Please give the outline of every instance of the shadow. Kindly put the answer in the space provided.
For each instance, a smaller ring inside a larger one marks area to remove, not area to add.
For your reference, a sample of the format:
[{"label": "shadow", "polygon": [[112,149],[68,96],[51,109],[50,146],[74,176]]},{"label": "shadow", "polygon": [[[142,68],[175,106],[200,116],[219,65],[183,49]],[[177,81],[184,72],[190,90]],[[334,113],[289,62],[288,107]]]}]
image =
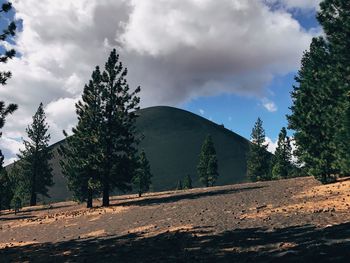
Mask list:
[{"label": "shadow", "polygon": [[19,213],[17,213],[17,215],[10,217],[0,217],[0,221],[9,221],[16,220],[27,219],[34,218],[37,216],[23,215],[19,215]]},{"label": "shadow", "polygon": [[35,212],[47,210],[48,211],[52,211],[56,209],[58,209],[70,207],[76,205],[74,204],[65,204],[57,205],[53,204],[55,205],[49,205],[37,207],[24,208],[19,212]]},{"label": "shadow", "polygon": [[[31,213],[34,212],[45,211],[49,211],[47,212],[53,211],[56,209],[66,208],[71,206],[75,206],[72,204],[63,204],[61,205],[46,206],[32,207],[25,207],[19,210],[17,213],[18,217],[20,215]],[[8,210],[5,212],[0,213],[0,220],[7,220],[8,217],[6,216],[10,215],[14,215],[14,210]],[[17,219],[21,219],[23,218],[19,218]],[[25,219],[24,216],[23,219]],[[5,216],[7,217],[4,217]]]},{"label": "shadow", "polygon": [[190,230],[162,233],[152,236],[145,236],[141,233],[118,236],[110,236],[98,238],[79,239],[56,243],[33,244],[20,247],[11,247],[0,250],[1,262],[21,262],[25,261],[34,262],[285,262],[349,262],[350,250],[350,223],[320,229],[310,225],[272,230],[260,228],[238,229],[216,234],[211,227],[200,227]]},{"label": "shadow", "polygon": [[187,199],[196,199],[205,197],[209,197],[219,195],[223,195],[235,193],[240,192],[253,190],[268,187],[266,186],[253,186],[249,187],[230,189],[208,190],[204,192],[189,192],[179,193],[168,195],[164,197],[154,196],[156,197],[150,196],[152,197],[146,197],[142,199],[120,202],[114,203],[113,206],[130,206],[134,205],[141,206],[156,204],[169,203]]}]

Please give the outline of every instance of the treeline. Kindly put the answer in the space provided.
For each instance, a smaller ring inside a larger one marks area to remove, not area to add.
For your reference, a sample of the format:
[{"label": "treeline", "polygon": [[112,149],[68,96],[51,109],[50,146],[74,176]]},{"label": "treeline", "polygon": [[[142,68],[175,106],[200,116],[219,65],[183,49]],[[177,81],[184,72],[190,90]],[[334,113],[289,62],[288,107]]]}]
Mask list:
[{"label": "treeline", "polygon": [[250,147],[247,158],[247,175],[249,180],[254,182],[259,181],[265,181],[283,179],[301,176],[303,169],[298,166],[292,159],[293,155],[291,140],[287,135],[287,131],[285,127],[282,128],[279,134],[277,145],[274,155],[268,151],[268,146],[262,120],[259,117],[252,130]]}]

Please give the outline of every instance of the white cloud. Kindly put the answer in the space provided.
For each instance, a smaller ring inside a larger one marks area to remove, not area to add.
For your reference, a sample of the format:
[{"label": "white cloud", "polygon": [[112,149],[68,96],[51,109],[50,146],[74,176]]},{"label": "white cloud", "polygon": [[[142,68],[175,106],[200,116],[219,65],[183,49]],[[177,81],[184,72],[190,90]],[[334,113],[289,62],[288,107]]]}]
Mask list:
[{"label": "white cloud", "polygon": [[268,145],[268,151],[272,153],[275,153],[278,143],[278,139],[277,138],[274,142],[271,138],[267,137],[266,136],[265,140]]},{"label": "white cloud", "polygon": [[266,98],[265,98],[262,100],[262,104],[265,109],[270,112],[276,112],[278,109],[275,103]]},{"label": "white cloud", "polygon": [[19,151],[19,149],[23,149],[24,147],[23,143],[20,140],[9,137],[8,137],[5,135],[0,141],[0,145],[1,149],[7,151],[11,154],[17,154]]},{"label": "white cloud", "polygon": [[18,158],[16,157],[10,157],[12,158],[5,159],[4,162],[4,166],[6,166],[18,160]]},{"label": "white cloud", "polygon": [[0,96],[5,101],[18,103],[20,109],[9,119],[4,130],[11,136],[21,136],[40,102],[45,103],[52,134],[53,142],[62,138],[61,130],[72,126],[76,119],[73,105],[88,80],[95,65],[103,65],[111,49],[116,47],[129,71],[128,79],[131,87],[141,85],[142,106],[163,105],[176,105],[201,96],[209,96],[224,93],[245,94],[263,97],[265,93],[264,87],[277,75],[285,74],[298,68],[302,53],[308,46],[314,33],[305,31],[286,9],[272,9],[262,1],[254,0],[241,1],[237,0],[167,0],[103,0],[99,1],[79,0],[51,1],[13,0],[17,18],[23,20],[23,31],[17,35],[17,49],[21,56],[0,67],[12,71],[13,77],[4,88],[0,89]]},{"label": "white cloud", "polygon": [[206,114],[204,113],[206,112],[202,109],[199,109],[199,113],[202,115]]}]

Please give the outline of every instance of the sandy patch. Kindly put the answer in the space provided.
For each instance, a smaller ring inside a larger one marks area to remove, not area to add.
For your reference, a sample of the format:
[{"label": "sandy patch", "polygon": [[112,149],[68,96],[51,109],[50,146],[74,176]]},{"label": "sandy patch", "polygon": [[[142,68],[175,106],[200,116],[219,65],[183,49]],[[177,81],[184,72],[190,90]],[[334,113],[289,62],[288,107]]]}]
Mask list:
[{"label": "sandy patch", "polygon": [[28,245],[37,244],[39,243],[34,241],[22,242],[18,242],[12,241],[14,242],[0,243],[0,249],[3,249],[7,247],[19,247]]},{"label": "sandy patch", "polygon": [[103,229],[95,231],[94,231],[80,235],[80,238],[83,238],[84,240],[84,238],[99,237],[106,235],[106,231]]}]

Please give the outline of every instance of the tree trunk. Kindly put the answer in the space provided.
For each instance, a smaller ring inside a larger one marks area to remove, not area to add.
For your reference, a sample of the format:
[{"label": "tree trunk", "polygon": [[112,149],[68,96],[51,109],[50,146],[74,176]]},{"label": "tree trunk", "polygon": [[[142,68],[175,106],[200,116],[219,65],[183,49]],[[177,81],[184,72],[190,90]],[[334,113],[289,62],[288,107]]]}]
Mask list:
[{"label": "tree trunk", "polygon": [[87,204],[87,208],[92,208],[93,206],[93,205],[92,190],[90,189],[88,189]]},{"label": "tree trunk", "polygon": [[140,197],[142,196],[142,192],[140,190],[138,193],[139,198]]},{"label": "tree trunk", "polygon": [[109,187],[108,183],[104,182],[103,191],[103,195],[102,206],[106,207],[109,206]]},{"label": "tree trunk", "polygon": [[34,190],[34,188],[31,192],[30,205],[31,206],[36,206],[37,202],[37,195]]}]

